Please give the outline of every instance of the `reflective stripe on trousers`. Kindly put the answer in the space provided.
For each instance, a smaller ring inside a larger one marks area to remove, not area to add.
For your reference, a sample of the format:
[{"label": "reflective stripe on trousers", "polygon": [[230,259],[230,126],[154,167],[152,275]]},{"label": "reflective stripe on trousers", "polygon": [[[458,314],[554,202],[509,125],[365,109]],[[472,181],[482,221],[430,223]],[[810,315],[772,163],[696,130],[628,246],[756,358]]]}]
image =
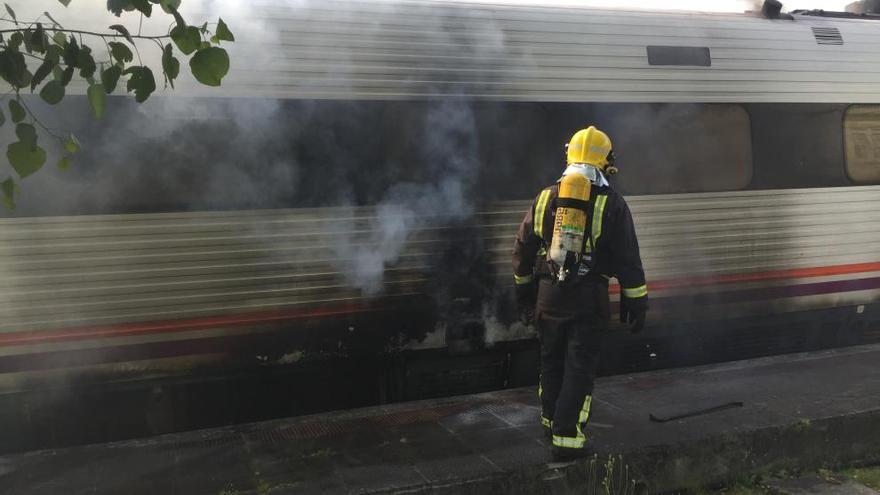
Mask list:
[{"label": "reflective stripe on trousers", "polygon": [[557,435],[552,435],[552,442],[554,446],[565,448],[580,449],[584,448],[586,441],[586,437],[583,432],[581,426],[577,424],[577,433],[575,437],[569,437]]},{"label": "reflective stripe on trousers", "polygon": [[579,414],[579,420],[576,426],[576,436],[572,437],[563,436],[554,434],[552,439],[554,446],[565,448],[583,448],[586,443],[586,436],[583,431],[583,426],[588,422],[590,415],[592,398],[591,395],[587,395],[584,400],[583,405]]}]

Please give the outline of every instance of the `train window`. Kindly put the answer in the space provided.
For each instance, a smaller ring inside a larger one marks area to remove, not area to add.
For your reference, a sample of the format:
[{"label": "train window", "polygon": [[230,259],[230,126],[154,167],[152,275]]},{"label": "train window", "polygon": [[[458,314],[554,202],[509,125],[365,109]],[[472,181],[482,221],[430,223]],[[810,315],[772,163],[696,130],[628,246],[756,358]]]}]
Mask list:
[{"label": "train window", "polygon": [[847,174],[853,182],[860,184],[880,182],[880,105],[853,105],[848,108],[844,117],[844,133],[846,166]]},{"label": "train window", "polygon": [[743,189],[750,183],[753,169],[750,120],[748,114],[741,106],[732,104],[633,104],[614,113],[608,120],[620,172],[613,181],[627,194],[648,194],[722,191]]},{"label": "train window", "polygon": [[647,52],[649,65],[656,65],[663,66],[667,65],[682,66],[700,66],[707,67],[711,66],[711,55],[709,47],[662,46],[647,46]]}]

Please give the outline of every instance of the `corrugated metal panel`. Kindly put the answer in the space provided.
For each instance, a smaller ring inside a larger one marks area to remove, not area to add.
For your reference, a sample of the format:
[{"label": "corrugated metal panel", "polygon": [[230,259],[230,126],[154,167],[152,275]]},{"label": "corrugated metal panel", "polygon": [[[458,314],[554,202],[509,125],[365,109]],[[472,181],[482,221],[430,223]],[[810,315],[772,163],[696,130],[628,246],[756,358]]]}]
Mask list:
[{"label": "corrugated metal panel", "polygon": [[[387,238],[376,234],[379,220],[373,208],[326,208],[320,209],[1,219],[0,229],[0,332],[157,320],[320,305],[365,299],[361,291],[349,284],[355,265],[378,251]],[[735,192],[635,197],[628,200],[636,220],[648,278],[653,281],[701,275],[731,274],[766,270],[880,261],[876,247],[880,239],[880,187]],[[429,281],[425,267],[448,242],[449,231],[441,227],[414,229],[401,253],[384,271],[384,294],[391,296],[421,293]],[[510,283],[509,254],[513,235],[529,202],[506,202],[478,214],[501,286]]]},{"label": "corrugated metal panel", "polygon": [[[259,95],[286,98],[400,99],[452,95],[524,101],[598,101],[795,102],[880,102],[880,53],[875,48],[880,40],[877,22],[798,16],[795,21],[768,20],[746,15],[621,11],[603,9],[512,6],[508,5],[415,1],[379,2],[327,0],[286,7],[270,1],[253,6],[258,18],[244,23],[232,48],[233,70],[220,91],[227,96]],[[647,45],[708,47],[711,51],[712,67],[649,66],[646,51]],[[813,28],[837,28],[846,42],[842,45],[818,45]],[[183,91],[215,96],[218,91],[190,86]]]}]

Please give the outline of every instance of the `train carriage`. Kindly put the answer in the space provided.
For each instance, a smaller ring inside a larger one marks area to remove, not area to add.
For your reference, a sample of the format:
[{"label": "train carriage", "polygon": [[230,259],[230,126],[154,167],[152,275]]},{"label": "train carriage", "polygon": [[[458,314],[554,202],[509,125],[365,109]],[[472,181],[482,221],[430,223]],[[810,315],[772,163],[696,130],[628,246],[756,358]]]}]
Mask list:
[{"label": "train carriage", "polygon": [[[621,172],[611,182],[629,202],[637,226],[651,299],[648,328],[637,337],[613,329],[602,362],[605,373],[683,365],[880,341],[880,52],[880,23],[872,17],[805,12],[770,20],[757,13],[725,14],[417,1],[259,3],[230,48],[234,66],[219,93],[187,85],[142,107],[114,97],[104,123],[70,123],[83,141],[97,144],[68,175],[47,171],[28,179],[18,210],[0,214],[0,416],[22,427],[2,432],[2,450],[121,437],[335,408],[534,384],[537,364],[535,333],[514,320],[510,255],[514,233],[533,196],[563,169],[562,145],[573,130],[593,122],[611,134]],[[71,427],[85,414],[104,420],[100,428]]]}]

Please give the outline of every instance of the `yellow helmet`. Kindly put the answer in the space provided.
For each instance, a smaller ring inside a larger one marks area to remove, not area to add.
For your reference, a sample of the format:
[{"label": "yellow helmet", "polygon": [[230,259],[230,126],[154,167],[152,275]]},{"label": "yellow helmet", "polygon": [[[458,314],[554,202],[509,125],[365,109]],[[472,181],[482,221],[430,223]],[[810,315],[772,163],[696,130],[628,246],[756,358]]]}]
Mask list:
[{"label": "yellow helmet", "polygon": [[612,151],[612,144],[609,136],[592,125],[575,133],[566,147],[568,165],[578,163],[591,165],[604,170],[609,164],[609,157],[613,156]]}]

